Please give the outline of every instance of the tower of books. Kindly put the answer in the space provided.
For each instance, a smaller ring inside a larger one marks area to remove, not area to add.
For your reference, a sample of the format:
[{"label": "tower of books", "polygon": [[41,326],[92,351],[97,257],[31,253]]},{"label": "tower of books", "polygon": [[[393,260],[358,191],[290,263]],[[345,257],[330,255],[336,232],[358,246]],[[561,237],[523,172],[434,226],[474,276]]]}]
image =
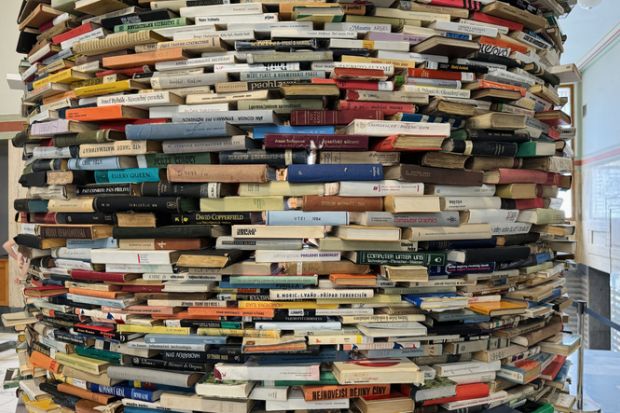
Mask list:
[{"label": "tower of books", "polygon": [[24,85],[23,110],[28,126],[12,140],[26,163],[19,184],[29,189],[27,198],[14,200],[19,230],[13,249],[30,262],[23,279],[24,311],[3,316],[3,322],[19,331],[19,368],[7,374],[5,386],[14,385],[28,412],[130,413],[183,412],[242,413],[322,410],[379,413],[465,411],[504,413],[569,411],[574,399],[567,391],[568,355],[579,346],[580,338],[565,331],[567,298],[563,270],[574,249],[573,227],[565,218],[558,193],[571,188],[573,130],[556,87],[579,77],[574,65],[559,65],[564,39],[555,19],[571,11],[566,0],[380,0],[339,2],[271,0],[235,3],[224,0],[27,0],[20,13],[18,52],[25,55],[19,66]]}]

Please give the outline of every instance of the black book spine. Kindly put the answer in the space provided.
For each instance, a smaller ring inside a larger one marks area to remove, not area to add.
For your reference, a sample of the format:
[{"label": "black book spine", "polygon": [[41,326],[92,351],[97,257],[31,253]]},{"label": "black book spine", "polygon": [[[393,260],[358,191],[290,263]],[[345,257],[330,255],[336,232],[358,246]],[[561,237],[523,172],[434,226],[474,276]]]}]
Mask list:
[{"label": "black book spine", "polygon": [[524,234],[515,234],[507,235],[503,236],[503,246],[519,245],[537,242],[540,238],[540,234],[535,232],[531,232]]},{"label": "black book spine", "polygon": [[47,160],[41,159],[37,159],[31,164],[33,172],[42,172],[59,170],[63,162],[59,159]]},{"label": "black book spine", "polygon": [[177,225],[218,225],[216,224],[227,225],[256,224],[262,222],[261,213],[240,212],[220,213],[208,213],[196,212],[194,213],[172,215],[172,222]]},{"label": "black book spine", "polygon": [[142,196],[156,197],[167,196],[175,197],[177,196],[194,198],[207,197],[208,188],[208,184],[174,184],[162,182],[153,182],[151,183],[143,183],[141,187],[141,192]]},{"label": "black book spine", "polygon": [[142,197],[120,196],[96,196],[93,204],[96,211],[109,213],[114,212],[130,211],[141,212],[164,212],[181,213],[181,202],[180,198],[174,197]]},{"label": "black book spine", "polygon": [[32,351],[37,351],[49,357],[51,353],[50,352],[50,348],[36,341],[31,342],[31,347]]},{"label": "black book spine", "polygon": [[33,235],[25,234],[18,234],[18,235],[14,237],[14,241],[19,245],[21,245],[32,248],[40,249],[41,247],[41,239]]},{"label": "black book spine", "polygon": [[533,5],[528,1],[524,0],[503,0],[506,2],[515,7],[519,8],[519,9],[527,11],[533,14],[537,14],[538,12],[538,8]]},{"label": "black book spine", "polygon": [[186,5],[186,7],[204,6],[213,5],[219,5],[224,4],[223,0],[187,0]]},{"label": "black book spine", "polygon": [[141,228],[131,227],[113,227],[113,237],[117,239],[170,238],[199,238],[212,237],[214,234],[214,229],[212,226],[200,225],[194,226],[169,226],[153,228],[139,227]]},{"label": "black book spine", "polygon": [[32,173],[24,174],[19,178],[19,183],[24,187],[43,187],[47,186],[47,172],[33,172]]},{"label": "black book spine", "polygon": [[76,195],[81,196],[110,195],[131,195],[133,192],[133,188],[132,184],[111,184],[109,185],[94,185],[78,186],[76,189]]},{"label": "black book spine", "polygon": [[248,91],[261,90],[276,90],[287,85],[308,84],[312,83],[310,79],[284,79],[282,80],[268,80],[252,81],[248,81],[247,84]]},{"label": "black book spine", "polygon": [[215,361],[230,362],[235,362],[239,363],[244,361],[245,359],[244,355],[240,353],[240,348],[232,349],[228,352],[225,347],[219,350],[203,352],[191,351],[163,351],[162,358],[167,361],[181,362],[202,363],[210,363]]},{"label": "black book spine", "polygon": [[472,155],[495,156],[502,156],[513,157],[516,155],[518,148],[518,144],[511,142],[473,142],[471,153]]},{"label": "black book spine", "polygon": [[119,25],[128,24],[132,24],[151,21],[164,20],[170,19],[172,16],[170,11],[166,10],[155,10],[141,13],[133,13],[128,15],[108,18],[102,20],[100,24],[105,28],[109,30],[113,30],[115,26]]},{"label": "black book spine", "polygon": [[82,346],[86,345],[89,338],[81,335],[77,335],[61,330],[54,330],[53,335],[54,333],[54,339],[62,342],[76,345],[80,345]]},{"label": "black book spine", "polygon": [[131,357],[131,365],[138,367],[142,367],[162,369],[167,369],[184,371],[205,372],[209,371],[211,365],[203,363],[186,362],[180,361],[169,361],[157,359],[153,359],[138,357]]},{"label": "black book spine", "polygon": [[29,199],[15,199],[13,203],[13,206],[16,211],[21,212],[29,212]]},{"label": "black book spine", "polygon": [[502,64],[510,68],[519,67],[523,66],[515,60],[508,57],[493,54],[478,52],[471,54],[470,59],[490,63]]},{"label": "black book spine", "polygon": [[115,224],[115,218],[114,214],[104,213],[56,213],[56,220],[58,224],[73,224],[77,225],[82,224],[107,224],[111,225]]},{"label": "black book spine", "polygon": [[317,49],[320,45],[317,39],[311,39],[307,40],[289,40],[275,41],[269,40],[247,41],[235,41],[235,50],[240,51],[266,50],[287,51],[298,49]]},{"label": "black book spine", "polygon": [[257,150],[252,150],[248,151],[242,151],[224,152],[220,153],[219,158],[221,164],[265,164],[276,167],[284,167],[290,163],[297,164],[303,164],[307,163],[308,155],[306,151],[294,151],[288,152]]}]

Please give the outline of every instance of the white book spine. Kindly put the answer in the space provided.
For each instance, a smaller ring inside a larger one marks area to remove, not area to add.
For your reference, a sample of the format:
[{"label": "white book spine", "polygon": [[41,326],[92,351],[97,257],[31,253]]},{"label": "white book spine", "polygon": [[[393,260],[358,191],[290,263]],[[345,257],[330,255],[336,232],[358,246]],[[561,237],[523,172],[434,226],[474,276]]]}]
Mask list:
[{"label": "white book spine", "polygon": [[529,232],[532,224],[526,223],[515,222],[513,223],[491,223],[490,225],[491,235],[495,236],[506,235],[524,234]]},{"label": "white book spine", "polygon": [[232,16],[246,15],[259,14],[263,12],[263,7],[262,3],[241,3],[239,4],[230,4],[206,6],[184,7],[179,10],[182,17],[191,17],[191,18],[203,16],[224,15],[234,15]]},{"label": "white book spine", "polygon": [[271,300],[309,299],[323,299],[340,298],[359,299],[372,298],[374,295],[374,289],[312,289],[292,290],[278,290],[272,289],[269,294]]},{"label": "white book spine", "polygon": [[519,214],[519,210],[495,209],[469,209],[467,223],[470,224],[498,223],[503,224],[516,222]]},{"label": "white book spine", "polygon": [[449,211],[462,211],[472,209],[501,209],[501,197],[442,197],[442,210]]},{"label": "white book spine", "polygon": [[121,105],[136,106],[142,106],[171,105],[175,104],[171,100],[170,92],[164,91],[159,92],[149,93],[144,93],[124,95],[106,96],[98,97],[96,102],[98,106]]},{"label": "white book spine", "polygon": [[325,23],[324,29],[327,30],[350,31],[355,31],[359,33],[377,32],[386,33],[391,33],[391,24],[375,23],[361,23],[343,22],[341,23]]},{"label": "white book spine", "polygon": [[92,31],[75,37],[64,41],[60,44],[62,49],[68,49],[80,42],[95,39],[100,39],[105,37],[105,32],[103,28],[99,28]]},{"label": "white book spine", "polygon": [[480,186],[464,186],[442,185],[434,185],[428,195],[447,196],[465,196],[469,197],[476,196],[494,196],[496,188],[495,185],[484,184]]},{"label": "white book spine", "polygon": [[411,92],[426,93],[432,96],[440,96],[460,98],[470,98],[470,90],[464,89],[453,89],[437,87],[430,86],[416,85],[406,84],[401,87],[401,90]]},{"label": "white book spine", "polygon": [[435,29],[478,36],[485,36],[494,38],[498,36],[498,31],[496,28],[470,24],[464,23],[445,21],[437,21],[431,25]]},{"label": "white book spine", "polygon": [[361,181],[344,181],[339,183],[338,195],[343,196],[355,196],[368,197],[393,195],[406,196],[420,196],[424,195],[424,184],[420,183],[410,183],[393,180],[384,180],[382,181],[365,182]]},{"label": "white book spine", "polygon": [[332,261],[340,261],[341,257],[341,253],[338,251],[322,251],[310,249],[306,250],[288,251],[278,250],[256,250],[255,255],[255,262],[309,262]]},{"label": "white book spine", "polygon": [[[199,16],[195,18],[195,25],[198,26],[218,24],[219,25],[226,24],[235,23],[239,22],[239,18],[234,15],[224,15],[220,16]],[[252,24],[253,23],[263,23],[278,22],[278,13],[264,13],[262,14],[256,14],[244,15],[243,19],[244,23]]]},{"label": "white book spine", "polygon": [[252,391],[248,399],[255,400],[261,400],[266,401],[270,400],[275,401],[286,401],[288,398],[289,387],[262,386],[256,386]]}]

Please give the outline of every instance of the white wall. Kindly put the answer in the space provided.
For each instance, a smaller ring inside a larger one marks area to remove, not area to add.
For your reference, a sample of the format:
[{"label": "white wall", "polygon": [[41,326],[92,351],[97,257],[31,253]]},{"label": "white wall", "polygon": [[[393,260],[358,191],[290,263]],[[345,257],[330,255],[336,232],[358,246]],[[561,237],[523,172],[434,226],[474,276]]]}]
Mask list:
[{"label": "white wall", "polygon": [[12,91],[8,87],[5,79],[7,73],[17,73],[18,63],[23,56],[15,53],[18,37],[18,33],[16,20],[19,10],[21,4],[21,0],[1,0],[0,3],[0,108],[0,115],[14,115],[20,113],[22,91]]},{"label": "white wall", "polygon": [[617,0],[603,0],[601,4],[590,10],[586,10],[577,5],[566,18],[559,21],[562,30],[567,36],[567,40],[565,44],[565,52],[561,59],[563,63],[578,63],[603,37],[617,26],[620,21],[620,2]]}]

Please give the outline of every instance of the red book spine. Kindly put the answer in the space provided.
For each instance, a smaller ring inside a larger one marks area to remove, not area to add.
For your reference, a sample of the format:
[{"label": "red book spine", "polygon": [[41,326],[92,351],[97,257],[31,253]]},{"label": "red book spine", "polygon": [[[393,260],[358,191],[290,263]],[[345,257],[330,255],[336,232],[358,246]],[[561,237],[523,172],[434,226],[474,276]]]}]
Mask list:
[{"label": "red book spine", "polygon": [[460,8],[464,8],[470,10],[481,10],[481,4],[479,1],[471,0],[430,0],[430,5],[449,7]]},{"label": "red book spine", "polygon": [[553,127],[551,129],[550,127],[546,134],[552,139],[555,140],[559,140],[561,137],[559,130]]},{"label": "red book spine", "polygon": [[456,386],[456,396],[447,397],[436,399],[428,400],[423,402],[423,406],[427,406],[447,403],[456,401],[473,399],[485,397],[489,395],[489,387],[487,383],[472,383],[468,384],[460,384]]},{"label": "red book spine", "polygon": [[336,111],[330,110],[294,110],[291,114],[290,123],[294,126],[334,125],[346,125],[355,119],[364,119],[383,120],[384,118],[383,112],[379,110],[340,110]]},{"label": "red book spine", "polygon": [[499,169],[500,175],[500,183],[531,183],[553,185],[553,183],[548,183],[548,176],[547,172],[542,171],[528,170],[514,169],[503,168]]},{"label": "red book spine", "polygon": [[31,213],[33,214],[29,214],[28,218],[25,222],[37,223],[42,224],[55,224],[57,223],[56,218],[56,213]]},{"label": "red book spine", "polygon": [[415,113],[416,107],[414,104],[393,102],[376,102],[354,101],[344,101],[340,100],[337,107],[342,110],[349,110],[353,111],[366,110],[374,110],[383,112],[383,114],[389,116],[398,113]]},{"label": "red book spine", "polygon": [[441,70],[437,70],[418,68],[408,68],[408,76],[418,78],[440,79],[443,80],[453,80],[462,81],[462,74],[459,72],[454,72]]},{"label": "red book spine", "polygon": [[332,79],[312,78],[312,84],[336,84],[339,89],[344,89],[371,90],[375,91],[382,90],[387,90],[380,87],[380,82],[376,81],[368,80],[342,80]]},{"label": "red book spine", "polygon": [[93,281],[100,281],[121,282],[125,282],[125,273],[101,272],[87,270],[73,269],[70,274],[72,279],[76,280]]},{"label": "red book spine", "polygon": [[89,22],[70,30],[53,37],[51,42],[54,44],[59,44],[65,41],[73,38],[87,33],[96,29],[96,28],[93,24]]},{"label": "red book spine", "polygon": [[103,77],[110,75],[118,74],[122,75],[131,76],[135,74],[141,74],[145,73],[145,71],[144,67],[140,66],[141,67],[136,67],[124,69],[113,70],[113,69],[101,71],[96,73],[96,77],[100,78]]},{"label": "red book spine", "polygon": [[345,68],[341,67],[334,69],[334,78],[339,79],[364,78],[371,79],[385,79],[385,71],[378,69],[373,69],[351,68]]},{"label": "red book spine", "polygon": [[53,21],[54,20],[47,21],[49,22],[44,23],[38,27],[39,32],[43,33],[44,32],[50,29],[54,26]]},{"label": "red book spine", "polygon": [[162,118],[156,119],[142,119],[120,120],[113,122],[98,123],[99,129],[104,130],[108,129],[123,132],[125,131],[125,126],[128,124],[150,124],[167,123],[169,120]]},{"label": "red book spine", "polygon": [[469,17],[473,20],[497,25],[506,27],[511,30],[518,31],[522,31],[524,27],[523,24],[515,22],[483,13],[479,11],[476,11]]},{"label": "red book spine", "polygon": [[516,209],[520,210],[540,208],[544,208],[544,199],[542,198],[534,198],[530,199],[522,199],[514,200],[514,204]]},{"label": "red book spine", "polygon": [[266,149],[302,149],[315,148],[325,150],[359,150],[364,151],[368,149],[369,140],[369,136],[353,135],[332,135],[310,134],[265,134],[264,145]]}]

